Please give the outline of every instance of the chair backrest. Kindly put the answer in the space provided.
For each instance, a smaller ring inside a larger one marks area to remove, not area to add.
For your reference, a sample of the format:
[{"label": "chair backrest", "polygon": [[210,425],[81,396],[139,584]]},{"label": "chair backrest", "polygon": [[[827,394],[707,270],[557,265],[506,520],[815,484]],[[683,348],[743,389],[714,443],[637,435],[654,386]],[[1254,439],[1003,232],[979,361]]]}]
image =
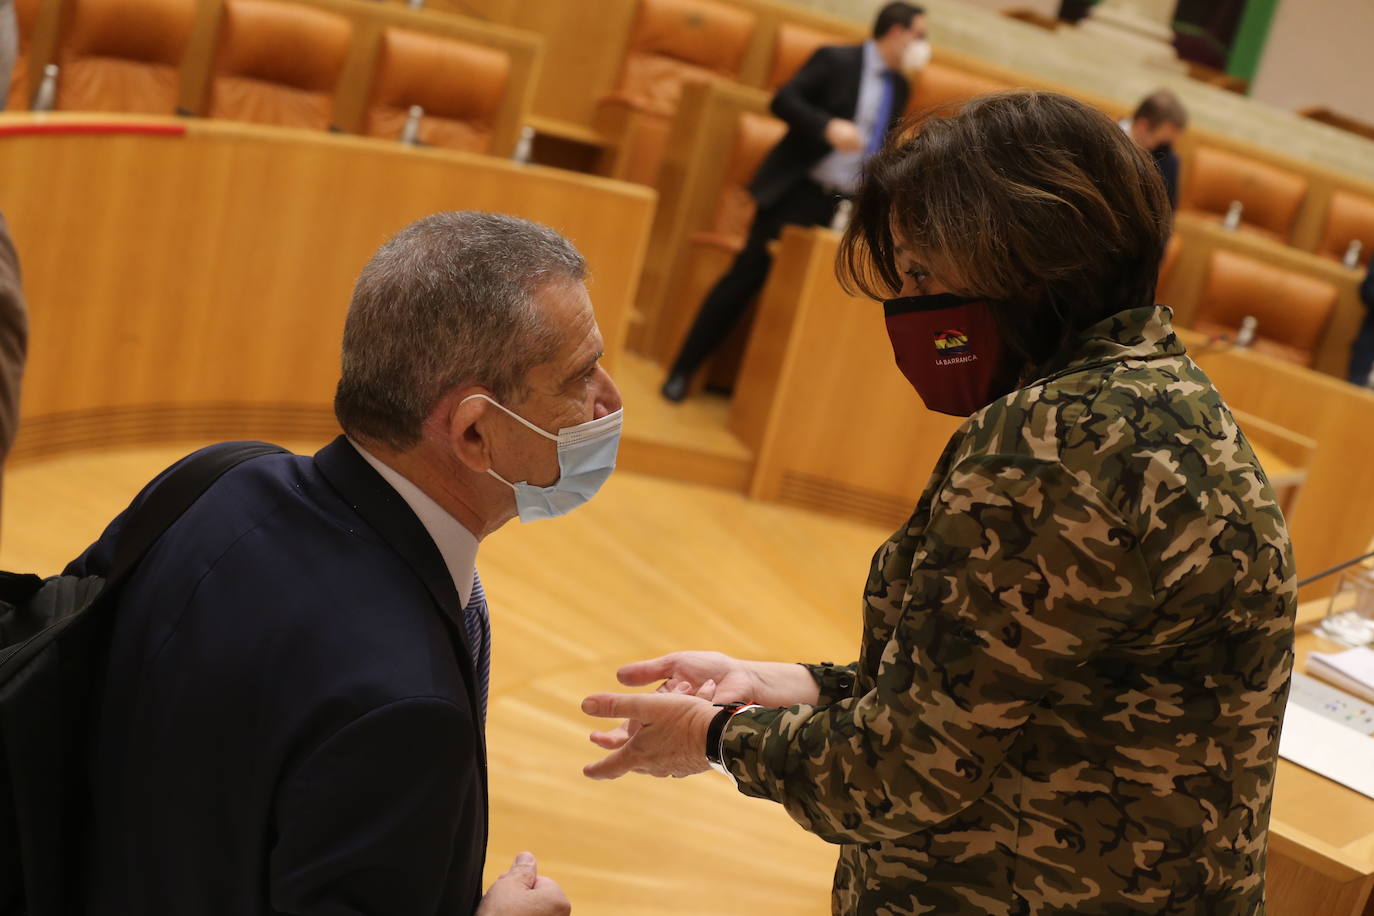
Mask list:
[{"label": "chair backrest", "polygon": [[907,114],[916,114],[948,105],[958,105],[976,96],[1012,88],[1010,83],[937,62],[932,60],[913,79],[911,95],[907,107]]},{"label": "chair backrest", "polygon": [[274,0],[226,0],[205,114],[211,117],[293,127],[324,129],[330,125],[335,88],[349,48],[353,26],[347,18],[308,6]]},{"label": "chair backrest", "polygon": [[639,108],[659,114],[670,115],[674,112],[684,83],[718,78],[733,79],[737,77],[757,19],[747,10],[710,0],[640,0],[615,94],[631,101]]},{"label": "chair backrest", "polygon": [[1331,283],[1223,249],[1217,249],[1211,253],[1206,279],[1192,327],[1200,332],[1234,334],[1246,316],[1252,316],[1259,322],[1253,348],[1304,366],[1311,366],[1336,305],[1339,290]]},{"label": "chair backrest", "polygon": [[10,75],[9,94],[4,107],[8,110],[27,110],[33,93],[36,88],[30,81],[29,77],[31,37],[37,21],[41,0],[16,0],[15,5],[18,34],[18,51],[13,70]]},{"label": "chair backrest", "polygon": [[1342,261],[1352,241],[1359,240],[1362,244],[1359,266],[1367,266],[1374,252],[1374,198],[1364,197],[1344,189],[1339,189],[1333,192],[1329,205],[1322,237],[1317,250],[1318,254]]},{"label": "chair backrest", "polygon": [[491,149],[492,135],[510,78],[511,62],[509,55],[500,50],[456,39],[389,27],[382,32],[377,61],[363,132],[376,138],[399,139],[411,105],[419,105],[425,110],[417,139],[431,145],[485,153]]},{"label": "chair backrest", "polygon": [[1159,298],[1159,290],[1163,289],[1171,278],[1181,252],[1182,242],[1180,236],[1176,233],[1170,237],[1165,249],[1158,274],[1156,298]]},{"label": "chair backrest", "polygon": [[720,196],[711,226],[713,234],[743,242],[755,214],[756,204],[748,190],[748,186],[764,157],[782,138],[786,131],[786,123],[769,115],[742,110],[738,115],[737,122]]},{"label": "chair backrest", "polygon": [[768,76],[764,88],[771,92],[775,91],[793,77],[820,47],[852,43],[843,36],[789,22],[782,22],[776,31]]},{"label": "chair backrest", "polygon": [[62,110],[129,112],[168,115],[176,111],[180,87],[180,65],[190,39],[195,13],[195,0],[77,0],[69,6],[70,18],[62,32],[56,59],[60,66],[56,107]]},{"label": "chair backrest", "polygon": [[1285,242],[1289,240],[1297,212],[1308,190],[1309,180],[1304,176],[1215,147],[1197,146],[1183,178],[1180,208],[1221,216],[1226,214],[1233,200],[1243,204],[1242,226]]}]

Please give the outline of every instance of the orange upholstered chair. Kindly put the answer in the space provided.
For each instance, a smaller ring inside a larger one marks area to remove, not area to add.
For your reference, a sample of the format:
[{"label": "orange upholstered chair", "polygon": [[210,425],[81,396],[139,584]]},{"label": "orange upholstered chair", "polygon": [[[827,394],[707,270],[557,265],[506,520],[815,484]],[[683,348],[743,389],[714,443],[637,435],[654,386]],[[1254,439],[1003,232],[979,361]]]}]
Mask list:
[{"label": "orange upholstered chair", "polygon": [[930,62],[913,78],[912,91],[906,110],[906,114],[917,114],[948,105],[957,105],[979,95],[1011,88],[1011,84],[937,62]]},{"label": "orange upholstered chair", "polygon": [[1359,240],[1362,244],[1360,262],[1361,267],[1368,265],[1374,252],[1374,198],[1364,197],[1342,189],[1334,192],[1330,201],[1322,236],[1317,249],[1318,254],[1337,260],[1343,260],[1352,240]]},{"label": "orange upholstered chair", "polygon": [[383,33],[363,132],[374,137],[397,139],[402,132],[410,106],[419,105],[425,110],[418,137],[425,144],[486,153],[491,150],[493,131],[509,80],[511,65],[510,57],[501,50],[434,35],[387,27]]},{"label": "orange upholstered chair", "polygon": [[347,18],[307,6],[270,0],[226,0],[206,111],[209,117],[294,127],[324,129],[330,125],[334,92],[352,37],[352,24]]},{"label": "orange upholstered chair", "polygon": [[743,9],[710,0],[640,0],[634,25],[613,97],[627,101],[641,109],[663,115],[672,115],[684,83],[715,78],[733,79],[737,76],[755,24],[755,16]]},{"label": "orange upholstered chair", "polygon": [[748,11],[713,0],[640,0],[634,23],[615,90],[599,102],[598,125],[618,141],[608,168],[603,169],[614,177],[653,185],[662,160],[671,118],[676,109],[684,83],[717,79],[733,79],[737,76],[755,26],[755,16]]},{"label": "orange upholstered chair", "polygon": [[821,46],[851,44],[855,42],[842,36],[791,23],[784,22],[779,25],[776,33],[768,76],[764,88],[771,92],[775,91],[793,77]]},{"label": "orange upholstered chair", "polygon": [[18,37],[18,54],[10,78],[9,94],[5,107],[9,110],[27,110],[31,101],[31,97],[36,88],[30,81],[29,68],[31,64],[29,53],[31,38],[38,16],[40,0],[16,0],[15,6],[17,19]]},{"label": "orange upholstered chair", "polygon": [[1302,175],[1214,147],[1198,146],[1194,152],[1183,179],[1180,209],[1224,218],[1233,200],[1243,204],[1242,228],[1286,243],[1289,239],[1297,212],[1308,190],[1308,179]]},{"label": "orange upholstered chair", "polygon": [[1205,283],[1192,327],[1201,333],[1234,335],[1247,315],[1258,321],[1253,349],[1305,366],[1311,366],[1335,308],[1339,290],[1331,283],[1218,248],[1212,254]]},{"label": "orange upholstered chair", "polygon": [[63,28],[57,56],[59,68],[56,108],[63,110],[108,111],[171,115],[176,111],[180,87],[179,68],[190,37],[195,10],[195,0],[77,0],[70,7],[70,20]]}]

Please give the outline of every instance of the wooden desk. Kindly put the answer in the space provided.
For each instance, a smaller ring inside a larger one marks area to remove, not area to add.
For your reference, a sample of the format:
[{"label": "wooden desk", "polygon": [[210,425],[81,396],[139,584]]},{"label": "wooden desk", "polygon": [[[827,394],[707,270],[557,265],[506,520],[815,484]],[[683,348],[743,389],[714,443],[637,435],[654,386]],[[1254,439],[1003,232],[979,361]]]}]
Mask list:
[{"label": "wooden desk", "polygon": [[535,131],[532,148],[531,161],[543,165],[591,174],[595,173],[606,150],[613,142],[590,127],[560,119],[531,114],[525,118],[525,124]]},{"label": "wooden desk", "polygon": [[309,437],[330,434],[342,323],[354,280],[364,263],[386,238],[418,217],[447,208],[504,211],[548,224],[570,238],[589,260],[592,293],[612,369],[623,347],[654,207],[654,194],[645,188],[487,157],[339,135],[193,120],[0,115],[0,203],[18,247],[31,316],[31,345],[14,460],[98,443],[234,436]]},{"label": "wooden desk", "polygon": [[[1269,911],[1272,916],[1337,916],[1374,916],[1374,800],[1281,758],[1278,769],[1270,832]],[[1323,599],[1300,605],[1298,619],[1302,631],[1297,639],[1295,671],[1303,671],[1310,651],[1337,651],[1344,648],[1305,630],[1324,616],[1327,602]]]}]

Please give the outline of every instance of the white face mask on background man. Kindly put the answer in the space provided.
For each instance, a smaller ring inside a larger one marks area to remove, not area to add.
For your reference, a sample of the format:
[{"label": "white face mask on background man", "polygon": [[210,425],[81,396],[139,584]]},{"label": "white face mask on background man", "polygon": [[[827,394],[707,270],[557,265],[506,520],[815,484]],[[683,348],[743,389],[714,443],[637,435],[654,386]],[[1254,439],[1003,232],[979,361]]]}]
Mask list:
[{"label": "white face mask on background man", "polygon": [[903,53],[900,70],[904,73],[910,74],[924,69],[930,62],[932,55],[932,48],[928,40],[921,38],[910,43]]},{"label": "white face mask on background man", "polygon": [[614,470],[623,423],[623,407],[600,418],[570,427],[561,428],[557,435],[551,434],[505,407],[487,395],[475,394],[463,400],[484,399],[542,437],[556,442],[560,475],[552,485],[541,487],[525,482],[508,481],[493,469],[488,469],[488,474],[511,487],[515,494],[518,517],[525,523],[564,515],[589,501],[598,491]]}]

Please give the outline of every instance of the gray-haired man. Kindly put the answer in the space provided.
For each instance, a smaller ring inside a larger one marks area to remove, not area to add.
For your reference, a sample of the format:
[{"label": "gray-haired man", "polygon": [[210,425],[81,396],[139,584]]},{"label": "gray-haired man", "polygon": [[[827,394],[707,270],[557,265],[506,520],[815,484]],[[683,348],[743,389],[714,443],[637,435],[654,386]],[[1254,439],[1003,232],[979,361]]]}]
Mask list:
[{"label": "gray-haired man", "polygon": [[[525,520],[559,515],[590,497],[613,465],[621,408],[619,393],[598,362],[603,344],[583,281],[586,264],[569,243],[546,227],[504,216],[469,212],[437,214],[409,226],[380,249],[361,274],[348,312],[336,412],[345,434],[312,458],[278,454],[247,462],[223,477],[155,547],[121,597],[95,747],[95,825],[87,913],[189,914],[556,914],[570,909],[559,886],[538,875],[528,853],[481,896],[487,822],[484,722],[491,632],[474,564],[479,540],[518,514]],[[107,569],[120,520],[68,572],[97,574]]]}]

